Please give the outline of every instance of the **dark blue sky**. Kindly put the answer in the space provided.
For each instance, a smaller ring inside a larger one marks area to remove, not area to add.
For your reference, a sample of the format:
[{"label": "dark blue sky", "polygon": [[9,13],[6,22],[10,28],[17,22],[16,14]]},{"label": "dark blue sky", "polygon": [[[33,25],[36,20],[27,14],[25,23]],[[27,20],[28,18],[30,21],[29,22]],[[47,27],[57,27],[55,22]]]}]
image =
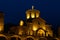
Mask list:
[{"label": "dark blue sky", "polygon": [[10,22],[16,24],[18,23],[21,18],[24,19],[25,19],[25,12],[26,10],[31,8],[32,5],[34,5],[36,9],[40,10],[41,12],[40,16],[49,23],[56,26],[59,25],[60,25],[60,1],[56,0],[58,1],[54,0],[49,0],[51,1],[47,0],[0,0],[0,11],[4,11],[5,13],[5,23],[9,23]]}]

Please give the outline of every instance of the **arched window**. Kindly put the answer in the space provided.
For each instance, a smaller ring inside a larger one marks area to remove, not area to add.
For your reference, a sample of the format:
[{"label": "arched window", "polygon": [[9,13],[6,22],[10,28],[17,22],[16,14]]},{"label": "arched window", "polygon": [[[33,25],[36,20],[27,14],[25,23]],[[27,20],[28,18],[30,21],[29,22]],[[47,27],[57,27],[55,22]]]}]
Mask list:
[{"label": "arched window", "polygon": [[31,18],[35,18],[35,13],[33,12],[31,12]]},{"label": "arched window", "polygon": [[30,13],[27,13],[26,16],[28,20],[30,17]]},{"label": "arched window", "polygon": [[40,14],[37,12],[36,13],[36,18],[38,18]]},{"label": "arched window", "polygon": [[45,36],[45,31],[41,29],[39,30],[38,30],[37,34],[40,36]]}]

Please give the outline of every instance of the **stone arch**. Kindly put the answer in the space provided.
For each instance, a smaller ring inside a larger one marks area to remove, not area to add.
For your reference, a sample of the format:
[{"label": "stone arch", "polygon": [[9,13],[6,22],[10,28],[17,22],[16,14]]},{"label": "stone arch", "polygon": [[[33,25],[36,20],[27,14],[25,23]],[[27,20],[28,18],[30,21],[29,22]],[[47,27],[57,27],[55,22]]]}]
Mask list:
[{"label": "stone arch", "polygon": [[40,28],[38,28],[38,30],[36,32],[41,29],[45,31],[44,29]]},{"label": "stone arch", "polygon": [[[8,40],[8,37],[3,34],[0,34],[0,37],[3,37],[5,40]],[[5,38],[6,38],[7,39],[5,39]]]},{"label": "stone arch", "polygon": [[27,40],[29,37],[29,39],[34,40],[36,39],[32,36],[28,36],[24,39]]},{"label": "stone arch", "polygon": [[17,35],[14,35],[10,37],[10,39],[13,38],[15,38],[19,40],[20,39],[21,40],[21,37]]},{"label": "stone arch", "polygon": [[[45,36],[46,35],[46,31],[41,28],[40,28],[36,31],[37,35],[40,35],[41,33],[41,36]],[[39,32],[40,32],[40,33],[39,34]]]}]

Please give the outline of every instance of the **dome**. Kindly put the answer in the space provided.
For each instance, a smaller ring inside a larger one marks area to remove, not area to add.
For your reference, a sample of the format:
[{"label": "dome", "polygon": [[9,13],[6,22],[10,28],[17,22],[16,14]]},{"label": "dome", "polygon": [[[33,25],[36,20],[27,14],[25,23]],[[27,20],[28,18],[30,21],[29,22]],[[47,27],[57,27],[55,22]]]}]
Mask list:
[{"label": "dome", "polygon": [[27,10],[26,13],[26,17],[27,19],[34,18],[38,18],[40,15],[40,11],[35,9],[34,10],[34,6],[32,6],[32,9]]}]

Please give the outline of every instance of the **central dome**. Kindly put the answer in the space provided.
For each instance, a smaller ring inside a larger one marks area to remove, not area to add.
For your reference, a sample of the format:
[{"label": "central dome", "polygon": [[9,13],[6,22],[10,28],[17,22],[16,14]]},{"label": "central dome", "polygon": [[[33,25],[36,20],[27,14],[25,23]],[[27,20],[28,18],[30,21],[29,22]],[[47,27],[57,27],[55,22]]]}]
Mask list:
[{"label": "central dome", "polygon": [[32,6],[32,9],[27,10],[26,13],[26,17],[27,19],[34,18],[38,18],[40,15],[40,11],[35,9],[34,10],[34,6]]}]

